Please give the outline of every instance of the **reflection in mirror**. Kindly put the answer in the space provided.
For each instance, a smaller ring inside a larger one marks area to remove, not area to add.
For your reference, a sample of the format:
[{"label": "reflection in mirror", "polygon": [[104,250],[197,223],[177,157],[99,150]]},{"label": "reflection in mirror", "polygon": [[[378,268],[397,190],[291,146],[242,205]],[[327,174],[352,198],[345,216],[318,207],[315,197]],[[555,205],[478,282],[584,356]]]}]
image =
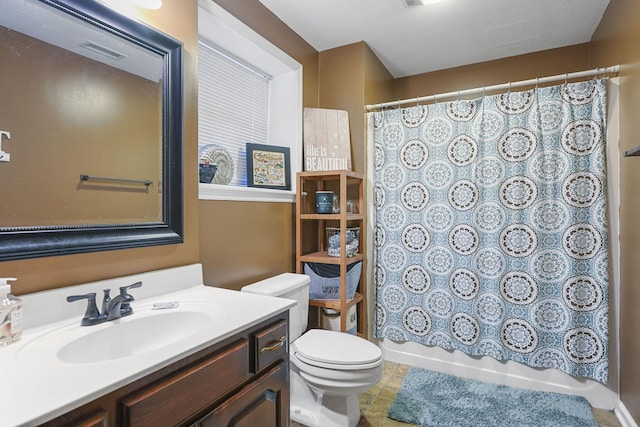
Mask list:
[{"label": "reflection in mirror", "polygon": [[2,201],[0,205],[0,260],[174,243],[182,242],[182,85],[181,44],[162,33],[127,18],[98,3],[79,0],[0,0],[0,173]]}]

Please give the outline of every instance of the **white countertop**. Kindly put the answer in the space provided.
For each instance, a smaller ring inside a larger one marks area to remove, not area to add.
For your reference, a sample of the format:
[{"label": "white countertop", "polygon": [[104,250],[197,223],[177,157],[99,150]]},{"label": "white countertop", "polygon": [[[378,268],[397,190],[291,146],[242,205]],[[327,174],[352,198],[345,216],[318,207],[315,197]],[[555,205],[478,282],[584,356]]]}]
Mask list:
[{"label": "white countertop", "polygon": [[[294,301],[193,284],[193,278],[198,277],[199,265],[161,271],[171,273],[133,276],[73,287],[23,297],[25,321],[29,328],[24,330],[21,341],[0,348],[1,383],[0,392],[0,423],[4,426],[34,426],[54,418],[198,351],[223,340],[247,328],[286,310],[294,305]],[[130,321],[170,310],[174,312],[195,310],[209,312],[211,319],[207,325],[195,331],[185,331],[185,336],[178,339],[174,336],[171,344],[140,353],[107,361],[84,363],[67,363],[58,359],[57,350],[62,343],[53,342],[51,337],[77,336],[113,326],[118,322]],[[137,298],[132,304],[134,314],[125,318],[87,327],[80,327],[81,314],[52,321],[51,317],[28,321],[26,317],[38,310],[46,310],[42,304],[55,296],[53,304],[64,304],[83,314],[87,302],[79,301],[71,304],[59,299],[63,296],[98,291],[98,308],[102,302],[101,289],[110,287],[112,296],[117,294],[117,287],[141,279],[144,287],[129,292]],[[183,268],[192,278],[174,286],[160,283],[166,277],[182,277]],[[179,302],[176,309],[151,311],[151,307],[155,302]],[[138,298],[141,292],[146,298]]]}]

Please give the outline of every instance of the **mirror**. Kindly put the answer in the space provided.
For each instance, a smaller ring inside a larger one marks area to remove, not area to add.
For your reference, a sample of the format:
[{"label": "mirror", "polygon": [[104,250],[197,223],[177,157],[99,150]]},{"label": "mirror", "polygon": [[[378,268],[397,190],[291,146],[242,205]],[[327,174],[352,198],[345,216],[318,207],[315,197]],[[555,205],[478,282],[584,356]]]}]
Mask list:
[{"label": "mirror", "polygon": [[182,192],[182,44],[161,32],[124,16],[97,2],[82,0],[0,0],[0,196],[0,261],[157,245],[181,243],[183,225]]}]

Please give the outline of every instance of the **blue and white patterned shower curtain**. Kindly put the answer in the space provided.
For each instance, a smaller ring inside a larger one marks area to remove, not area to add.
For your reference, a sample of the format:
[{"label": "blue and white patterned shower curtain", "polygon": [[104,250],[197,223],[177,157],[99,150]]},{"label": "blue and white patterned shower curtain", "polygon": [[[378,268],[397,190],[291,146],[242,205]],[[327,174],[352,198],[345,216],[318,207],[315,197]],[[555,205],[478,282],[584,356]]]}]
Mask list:
[{"label": "blue and white patterned shower curtain", "polygon": [[606,384],[608,376],[608,266],[605,149],[606,107],[606,80],[593,80],[519,92],[511,92],[469,101],[464,100],[369,113],[374,122],[375,170],[376,337],[459,350],[470,355],[516,361],[533,367],[556,368],[578,377],[590,377]]}]

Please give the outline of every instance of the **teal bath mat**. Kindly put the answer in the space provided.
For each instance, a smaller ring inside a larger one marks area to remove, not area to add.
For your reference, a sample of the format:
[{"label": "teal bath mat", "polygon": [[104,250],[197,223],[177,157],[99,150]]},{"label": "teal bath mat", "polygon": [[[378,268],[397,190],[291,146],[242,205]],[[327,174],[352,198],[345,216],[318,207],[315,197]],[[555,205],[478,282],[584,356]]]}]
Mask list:
[{"label": "teal bath mat", "polygon": [[442,373],[416,368],[410,368],[398,393],[388,413],[388,417],[400,421],[426,427],[598,427],[587,399],[580,397],[556,393],[543,392],[485,383],[478,381],[465,379]]}]

